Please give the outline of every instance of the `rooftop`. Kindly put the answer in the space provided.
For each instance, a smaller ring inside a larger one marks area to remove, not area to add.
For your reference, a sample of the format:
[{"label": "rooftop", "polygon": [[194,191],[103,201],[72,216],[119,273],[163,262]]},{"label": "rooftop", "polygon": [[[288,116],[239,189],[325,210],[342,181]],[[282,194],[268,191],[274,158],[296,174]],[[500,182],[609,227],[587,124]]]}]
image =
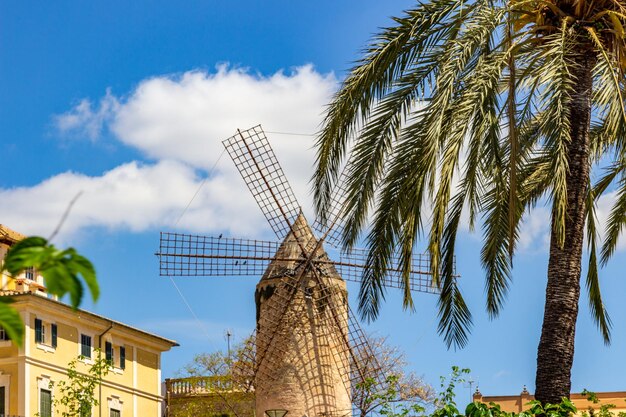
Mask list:
[{"label": "rooftop", "polygon": [[21,301],[27,301],[32,300],[38,302],[50,303],[50,305],[61,307],[67,312],[73,312],[84,315],[106,324],[148,337],[170,346],[171,347],[180,346],[176,341],[151,333],[112,319],[108,318],[104,316],[80,309],[75,310],[70,306],[60,301],[56,300],[36,294],[33,292],[1,291],[0,295],[5,296],[9,296],[14,299],[16,304]]},{"label": "rooftop", "polygon": [[5,243],[11,245],[27,237],[11,229],[4,225],[0,224],[0,243]]}]

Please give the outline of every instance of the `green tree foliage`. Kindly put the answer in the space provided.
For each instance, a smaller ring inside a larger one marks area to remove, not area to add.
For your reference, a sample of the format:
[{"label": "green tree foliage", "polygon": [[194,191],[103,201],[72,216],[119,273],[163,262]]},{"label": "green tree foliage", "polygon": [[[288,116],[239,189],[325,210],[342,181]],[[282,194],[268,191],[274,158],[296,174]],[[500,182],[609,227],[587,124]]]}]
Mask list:
[{"label": "green tree foliage", "polygon": [[419,403],[405,400],[402,395],[398,387],[398,376],[394,375],[390,375],[386,380],[386,389],[382,391],[373,391],[374,379],[368,379],[361,383],[357,384],[356,391],[368,393],[362,396],[365,398],[363,405],[372,410],[368,413],[386,417],[406,417],[416,415],[423,415],[426,410],[424,406]]},{"label": "green tree foliage", "polygon": [[[367,336],[370,349],[362,351],[358,359],[361,372],[368,377],[365,382],[352,386],[352,402],[358,417],[382,415],[391,407],[395,409],[402,407],[409,409],[415,406],[427,406],[434,401],[434,389],[413,372],[406,372],[407,362],[404,353],[398,348],[389,344],[386,338]],[[378,380],[386,380],[380,387],[373,383]]]},{"label": "green tree foliage", "polygon": [[[247,362],[243,353],[244,345],[235,346],[230,356],[221,351],[200,354],[178,372],[190,394],[179,398],[171,397],[169,406],[171,415],[177,417],[213,417],[224,414],[239,417],[254,415],[254,387],[248,383],[254,379],[254,364]],[[362,373],[369,376],[365,382],[352,387],[351,398],[359,417],[377,416],[384,415],[387,409],[411,408],[415,405],[420,407],[430,405],[434,400],[434,389],[416,375],[405,371],[407,365],[404,353],[397,348],[388,344],[385,338],[368,336],[369,349],[357,358]],[[385,379],[386,383],[378,385],[374,382]]]},{"label": "green tree foliage", "polygon": [[[63,298],[68,293],[72,307],[77,308],[81,303],[84,293],[84,283],[89,290],[94,301],[99,298],[99,287],[97,282],[95,269],[90,261],[81,255],[73,248],[62,250],[49,243],[45,238],[34,236],[21,240],[10,248],[4,260],[1,271],[6,271],[13,276],[16,276],[28,268],[33,267],[43,276],[49,293]],[[11,297],[0,297],[0,324],[7,332],[10,338],[21,346],[23,338],[24,327],[19,315],[10,305]]]},{"label": "green tree foliage", "polygon": [[171,395],[168,401],[169,414],[176,417],[217,417],[221,416],[242,417],[254,417],[254,391],[250,389],[248,385],[240,383],[239,375],[233,374],[241,368],[252,369],[252,366],[235,366],[235,362],[244,361],[243,346],[234,347],[232,355],[220,351],[195,355],[194,360],[179,371],[188,392],[181,396]]},{"label": "green tree foliage", "polygon": [[[374,389],[375,386],[374,379],[369,379],[360,384],[357,388],[358,391],[362,391],[368,393],[365,397],[368,403],[377,404],[377,410],[376,414],[385,417],[411,417],[415,416],[424,417],[462,417],[461,413],[458,409],[455,400],[455,389],[457,385],[464,382],[464,376],[469,373],[469,369],[464,369],[454,366],[452,369],[452,373],[449,379],[441,377],[441,390],[436,397],[427,403],[422,402],[408,401],[405,400],[401,391],[398,387],[399,376],[391,374],[387,377],[387,382],[384,390],[380,391]],[[472,417],[487,417],[474,414]]]},{"label": "green tree foliage", "polygon": [[93,363],[87,365],[88,369],[86,373],[79,372],[77,369],[78,363],[84,361],[82,358],[72,360],[68,365],[67,372],[67,379],[59,381],[56,385],[55,394],[53,402],[57,415],[64,417],[90,417],[92,414],[92,408],[99,406],[99,402],[95,395],[95,391],[102,382],[102,378],[108,374],[109,370],[109,364],[98,349],[96,348]]},{"label": "green tree foliage", "polygon": [[[590,256],[586,284],[590,309],[605,341],[609,343],[611,323],[601,298],[597,262],[606,262],[614,252],[618,236],[626,222],[626,112],[624,102],[626,55],[626,2],[610,0],[432,0],[420,2],[375,37],[330,104],[317,144],[317,166],[314,178],[316,209],[321,218],[329,211],[344,164],[347,192],[343,212],[343,243],[347,250],[364,237],[369,252],[359,297],[359,310],[366,319],[377,318],[384,295],[384,275],[396,256],[404,279],[404,307],[411,308],[413,303],[408,283],[413,253],[420,236],[426,236],[434,285],[440,288],[439,309],[439,331],[450,348],[465,346],[472,319],[455,276],[455,247],[459,225],[481,226],[483,237],[481,260],[485,272],[486,308],[491,318],[499,315],[511,283],[511,272],[523,216],[539,204],[551,205],[551,233],[545,315],[538,352],[536,394],[542,402],[556,402],[569,394],[581,276],[582,249],[586,237]],[[606,238],[598,255],[598,235],[595,213],[596,202],[613,185],[617,186],[616,202],[606,225]],[[591,184],[590,168],[610,164],[596,185]]]},{"label": "green tree foliage", "polygon": [[[609,404],[605,403],[600,405],[597,409],[591,406],[588,407],[587,411],[580,412],[582,417],[626,417],[626,412],[617,412],[611,411],[617,406],[614,404]],[[587,396],[587,400],[593,404],[597,406],[600,402],[600,401],[595,392],[592,392],[585,389],[581,394]]]},{"label": "green tree foliage", "polygon": [[[465,376],[469,373],[469,369],[464,369],[454,366],[449,378],[441,377],[441,389],[432,407],[427,407],[417,404],[408,404],[397,402],[398,392],[393,388],[395,384],[389,384],[389,388],[385,392],[374,394],[373,398],[381,404],[380,415],[387,417],[572,417],[577,413],[577,409],[569,399],[563,398],[560,403],[543,405],[538,401],[532,401],[526,404],[527,410],[520,413],[508,412],[502,410],[498,404],[494,403],[487,404],[478,402],[469,403],[463,413],[457,406],[455,388],[465,381]],[[364,384],[364,389],[369,389],[371,381]],[[393,381],[397,377],[391,376],[389,380]],[[616,417],[611,414],[603,417]]]}]

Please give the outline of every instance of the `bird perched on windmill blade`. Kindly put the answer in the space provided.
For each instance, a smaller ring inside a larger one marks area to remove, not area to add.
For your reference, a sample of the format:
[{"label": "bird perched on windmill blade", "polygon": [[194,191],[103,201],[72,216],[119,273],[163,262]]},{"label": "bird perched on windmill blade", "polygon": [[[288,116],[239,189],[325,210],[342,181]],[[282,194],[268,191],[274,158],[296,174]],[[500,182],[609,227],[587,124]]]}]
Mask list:
[{"label": "bird perched on windmill blade", "polygon": [[[290,186],[260,126],[255,126],[224,141],[225,146],[264,215],[281,242],[198,236],[162,232],[159,253],[161,276],[191,276],[248,275],[263,276],[256,287],[257,322],[256,331],[242,351],[247,360],[235,361],[236,374],[241,375],[244,386],[253,386],[256,399],[256,415],[261,416],[272,410],[287,410],[293,417],[322,415],[341,416],[351,414],[351,388],[372,376],[362,362],[362,358],[371,358],[371,349],[359,324],[348,304],[345,280],[359,281],[366,265],[366,251],[356,249],[340,255],[339,260],[330,260],[322,245],[327,239],[336,245],[339,240],[341,202],[332,203],[326,220],[314,222],[315,229],[323,231],[319,238],[314,235],[305,218]],[[432,293],[439,292],[431,283],[428,256],[415,254],[408,284],[411,290]],[[405,288],[396,256],[388,269],[384,283],[386,287]],[[374,372],[379,379],[376,383],[382,386],[384,379]],[[327,220],[333,226],[323,232]],[[343,194],[339,192],[335,195],[339,200]]]}]

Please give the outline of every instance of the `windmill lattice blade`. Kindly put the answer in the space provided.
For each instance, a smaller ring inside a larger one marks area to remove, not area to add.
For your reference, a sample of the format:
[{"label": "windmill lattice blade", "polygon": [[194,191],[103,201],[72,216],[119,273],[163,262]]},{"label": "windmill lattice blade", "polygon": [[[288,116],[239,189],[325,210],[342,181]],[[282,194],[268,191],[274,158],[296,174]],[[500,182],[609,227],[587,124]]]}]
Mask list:
[{"label": "windmill lattice blade", "polygon": [[290,230],[290,226],[294,223],[301,209],[282,169],[260,125],[247,130],[240,131],[235,135],[223,141],[224,145],[272,229],[281,241]]},{"label": "windmill lattice blade", "polygon": [[351,361],[350,378],[352,387],[357,387],[357,384],[362,384],[366,379],[371,379],[373,383],[371,387],[372,392],[377,392],[377,390],[384,386],[387,375],[384,375],[379,364],[375,354],[362,328],[358,319],[353,312],[348,306],[348,320],[349,338],[351,342],[351,350],[352,354],[350,357]]},{"label": "windmill lattice blade", "polygon": [[279,243],[266,241],[202,236],[165,232],[161,232],[160,239],[160,248],[158,252],[161,276],[218,276],[261,275],[274,256],[279,247]]},{"label": "windmill lattice blade", "polygon": [[[439,294],[439,288],[433,284],[431,271],[430,256],[427,254],[413,254],[412,267],[409,279],[410,290],[413,291],[435,294]],[[362,276],[367,264],[368,250],[355,248],[349,253],[343,253],[339,255],[339,260],[333,263],[337,270],[346,281],[361,282]],[[401,269],[399,268],[400,262],[400,255],[394,254],[384,279],[383,285],[392,288],[403,288],[403,282]]]},{"label": "windmill lattice blade", "polygon": [[375,354],[359,322],[346,301],[347,314],[344,318],[340,313],[342,307],[336,305],[337,295],[330,295],[326,298],[329,307],[333,313],[331,317],[333,323],[328,323],[329,328],[334,328],[327,333],[334,339],[331,344],[344,350],[336,350],[333,357],[340,374],[349,376],[345,382],[351,399],[355,388],[364,384],[367,380],[371,380],[370,392],[377,392],[384,386],[386,377],[382,371]]},{"label": "windmill lattice blade", "polygon": [[255,343],[256,331],[242,343],[242,346],[236,353],[235,359],[233,361],[231,371],[233,379],[234,387],[244,392],[254,392],[254,377],[255,369],[256,345]]},{"label": "windmill lattice blade", "polygon": [[[259,316],[257,323],[257,332],[254,340],[255,344],[255,381],[273,381],[276,377],[272,371],[274,363],[279,362],[286,351],[286,343],[284,339],[287,336],[279,330],[285,320],[285,316],[297,292],[298,278],[294,277],[284,277],[279,284],[275,286],[271,296],[263,301],[258,299],[259,305],[264,302],[264,313]],[[258,331],[260,325],[264,327],[263,332]],[[263,378],[258,377],[263,374]]]},{"label": "windmill lattice blade", "polygon": [[345,228],[344,225],[343,212],[347,195],[347,177],[345,168],[333,190],[332,198],[328,205],[325,214],[325,218],[318,215],[315,220],[312,227],[321,236],[325,236],[324,241],[334,247],[339,249],[342,245],[342,236]]}]

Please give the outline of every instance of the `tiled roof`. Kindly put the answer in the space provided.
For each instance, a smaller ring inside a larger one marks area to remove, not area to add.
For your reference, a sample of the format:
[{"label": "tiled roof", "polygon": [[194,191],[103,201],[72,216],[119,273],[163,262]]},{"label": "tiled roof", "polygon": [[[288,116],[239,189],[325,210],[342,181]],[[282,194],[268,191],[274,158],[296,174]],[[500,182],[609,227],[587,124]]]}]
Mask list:
[{"label": "tiled roof", "polygon": [[0,242],[11,244],[15,243],[27,237],[9,228],[4,225],[0,224]]}]

